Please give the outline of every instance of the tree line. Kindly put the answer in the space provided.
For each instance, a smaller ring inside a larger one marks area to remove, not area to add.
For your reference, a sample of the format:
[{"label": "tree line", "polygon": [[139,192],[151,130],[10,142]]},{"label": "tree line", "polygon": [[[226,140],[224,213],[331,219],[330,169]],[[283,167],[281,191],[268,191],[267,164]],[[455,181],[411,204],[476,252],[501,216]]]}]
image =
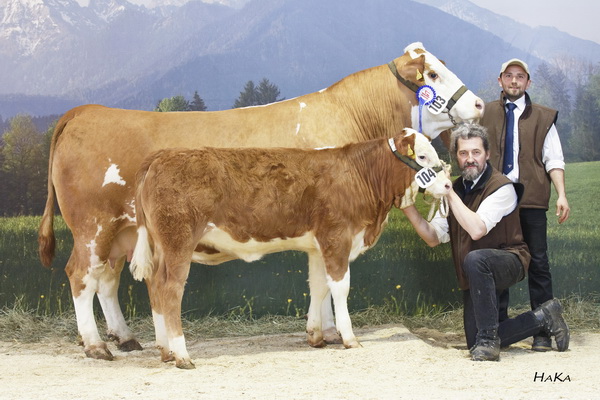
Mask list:
[{"label": "tree line", "polygon": [[[60,116],[56,116],[49,124],[48,118],[32,117],[23,113],[5,121],[0,116],[0,131],[2,135],[0,139],[0,216],[35,215],[41,215],[45,206],[47,191],[47,175],[50,144],[55,125]],[[253,81],[248,81],[243,90],[233,104],[233,108],[261,105],[283,100],[280,96],[279,88],[264,77],[256,86]],[[206,111],[207,107],[196,90],[190,101],[180,95],[160,100],[154,110],[158,112],[189,111]],[[44,123],[47,128],[44,130],[40,128]]]},{"label": "tree line", "polygon": [[[567,162],[571,162],[600,160],[600,66],[582,63],[578,63],[568,66],[557,64],[556,65],[542,64],[532,75],[532,84],[529,92],[533,101],[559,110],[557,126]],[[0,116],[0,131],[2,135],[0,139],[0,216],[31,215],[40,215],[43,211],[47,193],[47,171],[50,142],[56,120],[45,129],[40,128],[40,118],[23,115],[18,115],[5,121]],[[232,108],[260,105],[282,100],[278,87],[265,78],[256,84],[252,81],[248,81],[233,104]],[[205,103],[196,91],[190,101],[180,95],[160,100],[154,110],[158,112],[185,111],[207,111]],[[477,94],[487,102],[498,98],[500,90],[495,78]],[[563,71],[571,71],[568,79]]]}]

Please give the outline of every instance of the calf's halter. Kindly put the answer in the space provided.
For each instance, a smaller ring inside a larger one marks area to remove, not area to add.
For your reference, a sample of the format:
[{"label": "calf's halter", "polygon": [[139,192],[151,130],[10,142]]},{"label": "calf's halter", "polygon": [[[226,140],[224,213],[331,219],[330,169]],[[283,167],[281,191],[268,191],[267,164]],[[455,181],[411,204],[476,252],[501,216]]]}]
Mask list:
[{"label": "calf's halter", "polygon": [[[388,66],[395,77],[402,83],[416,94],[420,87],[415,83],[404,78],[400,75],[394,62],[395,61],[389,61]],[[453,95],[447,102],[445,107],[451,120],[454,125],[457,125],[451,116],[450,116],[449,112],[463,94],[467,92],[467,87],[463,84]]]},{"label": "calf's halter", "polygon": [[[425,168],[419,164],[413,159],[409,157],[398,152],[393,138],[389,138],[388,143],[391,150],[394,155],[408,166],[418,172]],[[439,204],[440,215],[447,218],[449,209],[448,202],[446,196],[444,196],[438,200],[431,203],[431,207],[428,218],[429,222],[432,219],[436,204]],[[440,165],[427,169],[431,169],[437,173],[445,170],[445,163],[440,160]],[[426,188],[420,185],[419,186],[419,192],[424,194]],[[416,175],[415,180],[417,179],[418,175]]]},{"label": "calf's halter", "polygon": [[[397,158],[403,162],[408,166],[414,170],[419,171],[424,168],[424,167],[419,164],[413,159],[409,157],[398,152],[393,138],[389,138],[388,141],[389,146],[392,152]],[[432,168],[436,173],[444,170],[443,162],[441,160],[439,165]]]}]

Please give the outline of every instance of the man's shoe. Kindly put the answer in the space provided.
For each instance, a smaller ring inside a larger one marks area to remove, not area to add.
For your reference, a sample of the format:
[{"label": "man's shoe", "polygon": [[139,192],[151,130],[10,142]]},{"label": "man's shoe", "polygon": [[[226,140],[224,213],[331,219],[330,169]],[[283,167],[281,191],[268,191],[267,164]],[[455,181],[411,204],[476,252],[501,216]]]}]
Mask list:
[{"label": "man's shoe", "polygon": [[470,349],[471,357],[472,361],[499,361],[500,355],[500,339],[496,337],[497,338],[491,339],[477,339],[476,344]]},{"label": "man's shoe", "polygon": [[551,351],[552,349],[552,345],[551,338],[546,336],[534,336],[532,347],[532,350],[538,352],[544,352]]},{"label": "man's shoe", "polygon": [[560,303],[557,299],[552,299],[547,301],[535,310],[533,312],[539,322],[542,329],[550,336],[554,336],[558,351],[564,351],[568,349],[570,337],[569,329],[565,321],[562,316],[562,307]]}]

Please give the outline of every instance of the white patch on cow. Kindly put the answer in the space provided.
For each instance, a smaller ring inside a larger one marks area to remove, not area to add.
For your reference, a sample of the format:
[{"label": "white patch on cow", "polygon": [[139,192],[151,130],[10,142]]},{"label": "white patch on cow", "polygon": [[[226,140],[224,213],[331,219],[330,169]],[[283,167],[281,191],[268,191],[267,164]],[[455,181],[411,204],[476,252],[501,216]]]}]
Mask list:
[{"label": "white patch on cow", "polygon": [[93,269],[100,267],[105,264],[100,259],[96,252],[97,245],[96,238],[99,236],[103,229],[101,225],[97,225],[97,231],[94,239],[91,240],[86,246],[90,251],[90,268]]},{"label": "white patch on cow", "polygon": [[96,285],[89,285],[84,278],[84,283],[86,284],[85,288],[80,292],[78,297],[73,297],[78,329],[79,332],[83,341],[86,346],[102,343],[92,311]]},{"label": "white patch on cow", "polygon": [[241,259],[247,262],[257,261],[267,254],[289,250],[305,251],[311,251],[319,248],[313,233],[308,232],[299,237],[282,239],[278,238],[266,242],[251,239],[246,242],[239,242],[235,240],[225,231],[213,225],[213,229],[207,229],[201,239],[200,244],[206,245],[216,249],[221,253],[217,254],[208,254],[195,251],[191,261],[208,265],[221,263],[224,260]]},{"label": "white patch on cow", "polygon": [[324,88],[320,90],[319,89],[318,93],[322,93],[326,91],[327,91],[328,88]]},{"label": "white patch on cow", "polygon": [[412,59],[419,57],[417,56],[420,56],[414,51],[417,49],[425,50],[424,49],[424,47],[422,43],[420,42],[414,42],[406,47],[404,50],[404,52],[408,52]]},{"label": "white patch on cow", "polygon": [[117,217],[112,217],[110,221],[112,222],[116,222],[122,220],[128,220],[129,222],[136,223],[136,219],[135,216],[132,216],[127,213],[123,213],[121,216]]},{"label": "white patch on cow", "polygon": [[338,281],[333,280],[327,273],[327,283],[331,293],[335,308],[336,326],[342,337],[345,344],[357,342],[352,330],[352,325],[347,306],[347,299],[350,288],[350,269],[348,265],[348,268],[342,279]]},{"label": "white patch on cow", "polygon": [[299,123],[298,122],[296,129],[296,135],[299,134],[300,128],[301,128],[301,124]]},{"label": "white patch on cow", "polygon": [[130,270],[134,278],[135,279],[140,281],[145,278],[150,278],[153,267],[153,256],[149,241],[149,237],[148,232],[145,226],[142,226],[137,229],[138,236],[137,240],[130,264]]},{"label": "white patch on cow", "polygon": [[307,106],[306,103],[302,102],[300,102],[300,111],[301,111]]},{"label": "white patch on cow", "polygon": [[440,165],[439,157],[437,153],[429,140],[422,134],[413,129],[406,128],[407,135],[415,134],[414,154],[416,155],[415,159],[417,163],[423,167],[428,168],[426,167],[432,168]]},{"label": "white patch on cow", "polygon": [[155,330],[155,338],[157,346],[161,347],[169,351],[169,346],[166,326],[164,316],[161,314],[159,314],[153,310],[152,313]]},{"label": "white patch on cow", "polygon": [[369,248],[369,247],[365,245],[364,241],[365,229],[361,231],[353,237],[351,250],[349,256],[349,261],[353,261],[361,254]]},{"label": "white patch on cow", "polygon": [[189,360],[190,358],[186,348],[185,339],[184,335],[180,335],[169,340],[169,347],[171,351],[176,357],[180,359]]},{"label": "white patch on cow", "polygon": [[326,146],[324,147],[316,148],[313,150],[324,150],[329,149],[336,148],[336,146]]},{"label": "white patch on cow", "polygon": [[108,184],[113,183],[119,185],[124,186],[126,183],[120,175],[120,171],[119,167],[115,164],[113,162],[106,171],[103,184],[102,183],[102,187],[106,186]]}]

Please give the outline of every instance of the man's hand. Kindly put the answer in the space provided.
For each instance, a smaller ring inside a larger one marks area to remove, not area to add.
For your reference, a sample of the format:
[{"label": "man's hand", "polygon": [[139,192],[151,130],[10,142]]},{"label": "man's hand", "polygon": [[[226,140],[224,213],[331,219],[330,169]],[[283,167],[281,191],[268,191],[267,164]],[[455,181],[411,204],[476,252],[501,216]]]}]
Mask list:
[{"label": "man's hand", "polygon": [[566,196],[559,196],[556,203],[556,215],[558,218],[558,223],[561,224],[566,221],[569,217],[570,213],[570,209]]}]

